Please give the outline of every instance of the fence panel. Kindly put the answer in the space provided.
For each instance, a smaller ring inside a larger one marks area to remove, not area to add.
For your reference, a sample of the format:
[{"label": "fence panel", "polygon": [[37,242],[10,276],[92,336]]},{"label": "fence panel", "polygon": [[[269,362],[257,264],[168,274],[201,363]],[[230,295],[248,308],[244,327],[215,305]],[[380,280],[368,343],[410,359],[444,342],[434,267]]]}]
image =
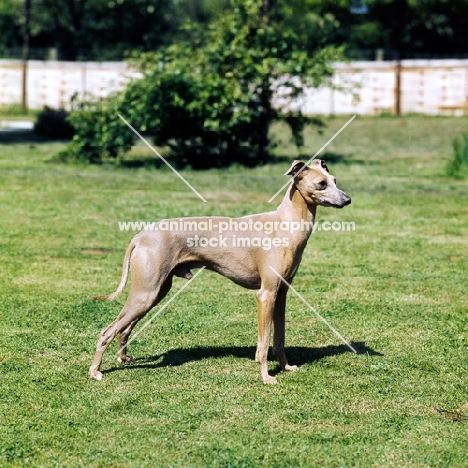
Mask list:
[{"label": "fence panel", "polygon": [[[308,115],[343,115],[347,114],[376,115],[396,112],[398,97],[402,113],[449,114],[461,115],[468,112],[468,60],[451,60],[405,60],[401,62],[401,73],[398,81],[398,62],[357,62],[336,64],[333,80],[334,88],[324,87],[308,90],[305,96],[291,105],[291,109],[299,107]],[[84,62],[30,61],[28,65],[27,98],[28,108],[39,109],[46,105],[56,108],[70,108],[71,97],[76,94],[82,97],[89,93],[99,97],[104,97],[115,91],[122,89],[130,79],[140,75],[125,62]],[[22,62],[18,60],[0,60],[0,107],[21,103],[22,95]]]}]

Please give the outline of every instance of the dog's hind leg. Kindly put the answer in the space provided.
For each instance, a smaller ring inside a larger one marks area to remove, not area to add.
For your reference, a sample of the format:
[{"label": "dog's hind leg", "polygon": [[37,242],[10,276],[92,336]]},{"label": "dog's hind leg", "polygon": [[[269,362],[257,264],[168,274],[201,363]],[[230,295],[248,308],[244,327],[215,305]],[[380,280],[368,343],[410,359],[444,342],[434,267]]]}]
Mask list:
[{"label": "dog's hind leg", "polygon": [[117,335],[121,334],[139,320],[153,307],[157,296],[157,292],[150,294],[130,294],[124,306],[116,320],[103,330],[98,340],[94,358],[89,370],[89,376],[98,380],[102,380],[102,374],[99,370],[104,352],[112,341]]},{"label": "dog's hind leg", "polygon": [[[170,284],[168,280],[170,276],[170,269],[163,268],[163,264],[159,260],[159,252],[155,252],[152,257],[145,248],[140,250],[135,249],[132,257],[131,270],[132,281],[129,294],[124,306],[115,321],[102,331],[97,343],[95,355],[89,371],[89,376],[98,380],[102,380],[102,374],[99,369],[102,361],[102,356],[109,345],[116,336],[121,336],[120,340],[125,343],[134,325],[147,314],[168,291]],[[125,360],[125,348],[124,353],[119,356]],[[154,266],[148,269],[148,265]]]},{"label": "dog's hind leg", "polygon": [[118,362],[122,363],[126,363],[133,362],[134,360],[133,356],[127,354],[127,345],[128,339],[135,325],[137,324],[138,320],[134,320],[136,321],[131,322],[129,326],[122,332],[117,335],[118,341]]},{"label": "dog's hind leg", "polygon": [[[127,354],[127,345],[128,339],[135,325],[138,323],[139,319],[136,319],[122,332],[117,335],[118,341],[118,361],[122,363],[127,363],[133,361],[133,357]],[[173,277],[171,274],[164,282],[157,296],[154,306],[161,302],[170,290],[172,286],[172,281]]]}]

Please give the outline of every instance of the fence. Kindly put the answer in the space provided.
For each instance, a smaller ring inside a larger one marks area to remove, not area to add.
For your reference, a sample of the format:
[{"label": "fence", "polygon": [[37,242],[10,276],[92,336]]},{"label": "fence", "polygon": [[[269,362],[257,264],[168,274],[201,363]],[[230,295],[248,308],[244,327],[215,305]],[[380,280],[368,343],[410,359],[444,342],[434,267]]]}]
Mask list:
[{"label": "fence", "polygon": [[[334,115],[347,114],[376,115],[384,113],[400,113],[451,114],[460,115],[468,112],[468,59],[450,60],[404,60],[400,62],[354,62],[347,64],[337,63],[333,80],[334,88],[326,87],[309,90],[301,101],[294,103],[309,115]],[[104,97],[116,90],[122,89],[131,77],[139,75],[124,62],[84,62],[30,61],[28,65],[27,84],[27,104],[30,109],[39,109],[46,105],[53,107],[69,108],[71,97],[75,94],[82,96],[89,93],[99,97]],[[22,98],[22,62],[18,60],[0,60],[0,106],[9,106],[20,103]]]},{"label": "fence", "polygon": [[[299,104],[305,114],[333,115],[346,114],[377,115],[384,113],[410,113],[462,115],[468,111],[468,60],[463,60],[404,60],[400,62],[354,62],[350,64],[337,64],[332,84],[344,90],[329,88],[310,89]],[[355,85],[355,95],[349,91]]]},{"label": "fence", "polygon": [[[40,109],[46,106],[57,108],[69,108],[72,97],[77,94],[81,97],[89,93],[99,97],[104,97],[115,91],[122,89],[131,77],[139,75],[124,62],[72,62],[50,61],[29,61],[27,71],[27,106],[31,109]],[[0,107],[11,106],[22,102],[23,61],[17,60],[0,60]]]}]

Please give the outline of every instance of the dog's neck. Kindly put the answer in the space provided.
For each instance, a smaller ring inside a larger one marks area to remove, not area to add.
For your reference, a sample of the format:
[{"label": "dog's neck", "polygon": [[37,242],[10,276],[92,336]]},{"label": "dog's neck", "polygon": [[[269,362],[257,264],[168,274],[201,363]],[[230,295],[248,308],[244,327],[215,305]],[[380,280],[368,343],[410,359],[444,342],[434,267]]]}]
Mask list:
[{"label": "dog's neck", "polygon": [[293,182],[287,191],[283,200],[277,209],[277,211],[280,217],[285,220],[298,221],[303,220],[312,224],[315,220],[317,205],[308,205]]}]

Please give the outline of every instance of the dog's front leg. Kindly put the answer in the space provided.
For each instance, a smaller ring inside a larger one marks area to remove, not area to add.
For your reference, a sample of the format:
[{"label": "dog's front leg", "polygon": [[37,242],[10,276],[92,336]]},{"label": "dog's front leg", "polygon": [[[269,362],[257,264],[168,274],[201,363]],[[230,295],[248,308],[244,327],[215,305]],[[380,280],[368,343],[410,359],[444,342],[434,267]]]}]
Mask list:
[{"label": "dog's front leg", "polygon": [[283,285],[278,291],[273,314],[274,335],[273,342],[273,352],[284,371],[297,371],[297,366],[293,365],[289,365],[284,349],[285,335],[285,315],[286,299],[288,288]]},{"label": "dog's front leg", "polygon": [[264,289],[263,286],[256,294],[258,310],[258,343],[256,355],[256,361],[260,364],[261,372],[261,376],[264,383],[277,383],[276,378],[268,374],[268,367],[267,360],[273,315],[276,298],[276,289],[272,291],[273,290]]}]

